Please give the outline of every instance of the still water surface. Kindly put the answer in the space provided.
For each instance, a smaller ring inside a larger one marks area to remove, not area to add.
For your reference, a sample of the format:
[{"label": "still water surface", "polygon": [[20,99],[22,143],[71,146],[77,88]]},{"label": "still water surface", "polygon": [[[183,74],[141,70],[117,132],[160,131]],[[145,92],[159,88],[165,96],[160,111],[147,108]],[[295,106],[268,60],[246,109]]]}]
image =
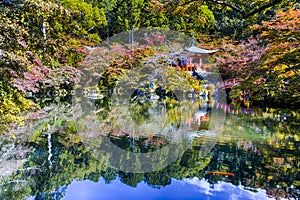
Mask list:
[{"label": "still water surface", "polygon": [[[113,109],[106,98],[99,100],[93,100],[82,107],[67,99],[53,103],[44,102],[43,107],[40,111],[30,114],[24,126],[14,128],[14,133],[9,136],[1,136],[0,149],[1,162],[0,199],[85,199],[89,200],[100,199],[266,199],[285,198],[295,199],[299,197],[300,182],[299,153],[300,146],[298,113],[290,110],[269,110],[264,112],[259,109],[248,110],[244,109],[233,109],[197,98],[190,99],[174,106],[171,102],[166,102],[143,104],[115,104]],[[113,146],[125,150],[120,153],[109,150]],[[216,120],[220,120],[224,124],[220,127]],[[135,155],[150,155],[143,158]],[[92,113],[88,106],[95,108]],[[152,156],[151,152],[157,152]]]}]

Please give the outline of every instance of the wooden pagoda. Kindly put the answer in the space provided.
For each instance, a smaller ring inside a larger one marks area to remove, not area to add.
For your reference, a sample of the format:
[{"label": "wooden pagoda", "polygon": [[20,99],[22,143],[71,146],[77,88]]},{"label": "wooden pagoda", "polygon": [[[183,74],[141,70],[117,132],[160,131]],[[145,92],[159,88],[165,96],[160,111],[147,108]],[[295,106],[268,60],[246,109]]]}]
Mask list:
[{"label": "wooden pagoda", "polygon": [[[196,69],[200,68],[203,69],[203,63],[202,59],[205,57],[209,56],[219,51],[220,50],[209,50],[201,48],[195,46],[194,41],[194,33],[192,33],[192,41],[189,47],[184,49],[184,51],[180,54],[183,56],[187,58],[188,59],[187,70],[190,71],[192,67],[196,67]],[[193,59],[194,60],[197,59],[199,60],[199,64],[197,63],[198,64],[193,63]]]}]

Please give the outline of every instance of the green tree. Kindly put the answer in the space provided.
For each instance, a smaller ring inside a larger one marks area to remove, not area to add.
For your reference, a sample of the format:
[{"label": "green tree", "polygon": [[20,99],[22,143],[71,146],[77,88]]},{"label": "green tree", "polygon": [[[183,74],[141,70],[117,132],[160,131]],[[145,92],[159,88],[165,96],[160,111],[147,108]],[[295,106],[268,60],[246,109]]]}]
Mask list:
[{"label": "green tree", "polygon": [[74,11],[78,12],[77,19],[82,26],[84,30],[80,33],[83,35],[88,35],[88,37],[98,43],[100,42],[100,41],[99,34],[100,36],[99,30],[102,30],[107,24],[105,13],[105,8],[99,6],[101,6],[102,5],[97,5],[95,1],[91,1],[91,3],[88,2],[83,0],[74,0],[76,1],[68,0],[60,0],[59,3],[63,5],[65,7]]},{"label": "green tree", "polygon": [[[54,3],[35,0],[22,3],[22,1],[15,1],[11,4],[1,4],[0,31],[0,92],[1,111],[0,123],[2,127],[5,123],[21,120],[15,116],[24,111],[34,107],[32,102],[24,98],[25,93],[34,93],[41,92],[54,87],[65,86],[69,86],[75,83],[78,77],[78,72],[75,68],[83,59],[87,52],[83,44],[89,43],[81,38],[82,32],[86,32],[81,23],[78,12],[66,9],[61,5]],[[104,23],[99,17],[100,10],[95,16],[95,22],[99,18],[99,23]],[[91,25],[94,23],[86,21],[84,25]]]}]

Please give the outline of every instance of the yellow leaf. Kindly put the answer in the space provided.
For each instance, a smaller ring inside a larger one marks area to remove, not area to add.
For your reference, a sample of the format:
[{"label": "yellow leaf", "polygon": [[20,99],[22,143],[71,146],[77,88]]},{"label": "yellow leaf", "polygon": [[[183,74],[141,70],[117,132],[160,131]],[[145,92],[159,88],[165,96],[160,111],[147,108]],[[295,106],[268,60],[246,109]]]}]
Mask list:
[{"label": "yellow leaf", "polygon": [[277,65],[274,69],[276,71],[282,71],[286,69],[287,67],[288,69],[288,66],[283,64],[279,64],[281,65]]}]

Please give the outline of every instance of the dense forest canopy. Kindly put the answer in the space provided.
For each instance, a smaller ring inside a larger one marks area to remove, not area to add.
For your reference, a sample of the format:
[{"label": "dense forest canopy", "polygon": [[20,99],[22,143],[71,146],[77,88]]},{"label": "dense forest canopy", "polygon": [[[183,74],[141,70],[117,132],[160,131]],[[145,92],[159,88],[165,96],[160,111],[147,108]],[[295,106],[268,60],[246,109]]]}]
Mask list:
[{"label": "dense forest canopy", "polygon": [[[205,171],[229,169],[236,174],[229,181],[236,185],[244,181],[244,186],[255,187],[268,187],[275,191],[281,183],[284,187],[279,190],[288,191],[288,186],[293,184],[298,190],[299,186],[299,159],[294,152],[299,142],[298,123],[293,117],[298,116],[300,101],[300,33],[300,6],[297,0],[74,0],[2,0],[0,7],[0,134],[7,133],[9,123],[22,123],[26,112],[38,109],[42,106],[32,98],[35,94],[43,97],[48,95],[53,96],[56,91],[69,93],[79,81],[82,68],[86,70],[103,67],[103,63],[97,62],[97,56],[108,56],[108,65],[99,84],[104,87],[114,85],[122,73],[133,66],[142,67],[146,58],[156,55],[158,49],[152,48],[136,49],[123,55],[106,55],[100,47],[94,52],[89,51],[100,43],[122,32],[143,27],[160,27],[189,35],[194,32],[197,43],[208,49],[221,49],[214,57],[223,79],[241,78],[243,82],[231,90],[230,97],[239,97],[241,90],[250,90],[252,100],[262,101],[266,107],[288,107],[294,109],[290,116],[292,124],[288,125],[278,119],[278,114],[269,109],[264,115],[271,115],[275,118],[253,118],[249,116],[232,115],[226,119],[226,127],[231,128],[233,123],[239,124],[235,130],[224,128],[225,138],[231,141],[230,145],[217,145],[204,159],[197,148],[203,140],[195,140],[190,149],[168,167],[152,173],[136,174],[120,172],[107,166],[111,155],[96,151],[93,155],[89,145],[82,145],[80,137],[74,133],[78,132],[69,106],[62,103],[47,107],[31,115],[31,120],[42,119],[28,131],[30,135],[28,141],[35,149],[24,164],[23,169],[11,175],[12,181],[2,187],[4,197],[11,199],[23,198],[34,193],[38,197],[63,196],[63,191],[55,191],[59,186],[70,184],[73,179],[80,180],[89,179],[97,182],[100,175],[108,183],[119,177],[122,182],[134,187],[143,180],[154,187],[159,185],[164,186],[170,184],[171,178],[180,179],[196,176],[207,179],[213,184],[225,177],[209,175]],[[56,130],[51,133],[54,148],[52,162],[53,168],[48,165],[48,149],[45,131],[49,125]],[[111,103],[106,96],[97,106],[102,113],[96,118],[102,122],[112,113],[108,112]],[[145,121],[142,106],[130,110],[131,117],[135,119],[137,124]],[[236,141],[231,138],[245,133],[245,138],[257,145],[259,153],[246,148],[248,141]],[[280,150],[280,145],[285,148],[279,155],[286,158],[286,164],[282,165],[275,162]],[[257,128],[260,132],[273,133],[272,137],[265,137],[264,133],[257,137]],[[169,117],[170,121],[178,117],[176,113],[171,113]],[[143,140],[135,142],[135,149],[139,148]],[[190,77],[189,81],[196,87],[198,83]],[[90,118],[84,116],[83,122],[90,123]],[[105,145],[101,137],[95,143]],[[267,146],[261,144],[262,140],[266,140]],[[220,154],[227,158],[220,161]],[[92,57],[89,63],[84,59]],[[175,68],[167,72],[175,73]],[[131,146],[127,145],[125,149],[129,150]],[[18,193],[13,189],[18,187]],[[75,110],[76,115],[81,111]],[[14,180],[25,180],[20,182]]]},{"label": "dense forest canopy", "polygon": [[[35,107],[33,102],[25,98],[26,94],[50,90],[57,87],[70,88],[78,81],[78,68],[89,52],[86,46],[94,46],[112,36],[135,27],[160,27],[189,34],[194,31],[197,42],[209,48],[218,48],[222,50],[217,56],[219,69],[224,79],[240,77],[246,81],[240,87],[232,90],[231,96],[236,96],[241,89],[250,88],[254,99],[263,99],[273,105],[294,106],[299,105],[299,15],[299,3],[295,0],[257,0],[253,1],[229,0],[130,0],[111,1],[103,0],[60,0],[56,1],[26,0],[7,0],[1,2],[0,7],[1,16],[0,25],[0,124],[21,120],[18,114]],[[259,85],[252,84],[262,79]]]}]

